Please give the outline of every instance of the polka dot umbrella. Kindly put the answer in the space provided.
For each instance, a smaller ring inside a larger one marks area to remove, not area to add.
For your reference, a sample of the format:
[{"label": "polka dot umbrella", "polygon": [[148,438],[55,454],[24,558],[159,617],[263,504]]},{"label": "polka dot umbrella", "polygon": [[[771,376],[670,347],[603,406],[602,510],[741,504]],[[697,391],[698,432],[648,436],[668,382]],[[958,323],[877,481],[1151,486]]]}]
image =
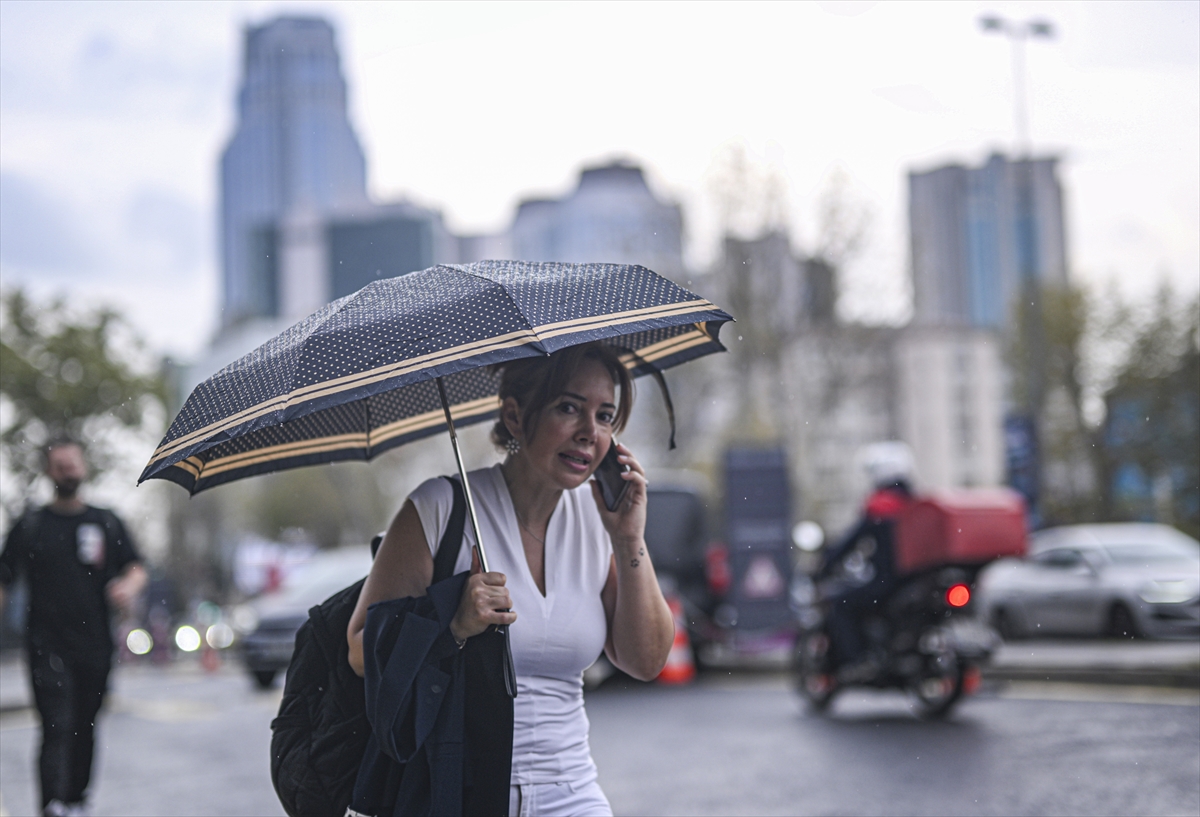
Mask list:
[{"label": "polka dot umbrella", "polygon": [[[369,459],[386,450],[439,432],[447,424],[457,456],[458,448],[454,427],[493,419],[498,413],[498,378],[490,365],[552,351],[596,340],[616,346],[632,375],[659,374],[664,369],[725,348],[718,341],[719,328],[732,318],[716,306],[641,266],[487,261],[465,265],[442,265],[373,283],[322,308],[195,387],[138,480],[168,479],[194,493],[248,476],[326,462]],[[466,475],[459,455],[459,471],[466,486]],[[467,504],[474,524],[473,502]]]}]

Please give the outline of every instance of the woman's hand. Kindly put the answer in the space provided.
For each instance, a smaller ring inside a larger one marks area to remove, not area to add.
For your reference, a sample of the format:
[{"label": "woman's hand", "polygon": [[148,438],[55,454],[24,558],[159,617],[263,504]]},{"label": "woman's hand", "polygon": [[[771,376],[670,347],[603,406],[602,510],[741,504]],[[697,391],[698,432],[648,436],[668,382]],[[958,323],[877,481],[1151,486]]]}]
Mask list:
[{"label": "woman's hand", "polygon": [[512,604],[510,594],[506,587],[506,576],[498,572],[481,573],[477,552],[473,548],[471,573],[464,587],[459,606],[450,626],[452,636],[459,642],[483,632],[493,625],[505,625],[514,623],[518,615],[511,611]]},{"label": "woman's hand", "polygon": [[644,469],[626,446],[617,444],[618,461],[630,468],[621,475],[629,485],[616,510],[610,512],[606,506],[598,483],[594,478],[591,482],[593,495],[603,523],[613,542],[614,548],[633,553],[632,558],[636,558],[638,549],[643,547],[647,501],[647,482]]}]

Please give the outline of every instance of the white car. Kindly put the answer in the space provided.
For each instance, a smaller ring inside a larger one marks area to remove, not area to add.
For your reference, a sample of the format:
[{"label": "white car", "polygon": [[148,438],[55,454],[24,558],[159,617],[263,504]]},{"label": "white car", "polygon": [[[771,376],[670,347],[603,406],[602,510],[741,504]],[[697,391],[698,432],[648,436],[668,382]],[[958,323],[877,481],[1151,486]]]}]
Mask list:
[{"label": "white car", "polygon": [[348,546],[318,553],[288,577],[277,591],[262,596],[234,613],[234,619],[242,618],[241,629],[245,631],[240,640],[242,661],[258,686],[265,689],[272,686],[278,673],[287,669],[291,660],[297,631],[308,619],[308,609],[367,575],[372,564],[372,552],[367,546]]},{"label": "white car", "polygon": [[1200,634],[1200,542],[1166,525],[1133,523],[1064,526],[1040,531],[1031,537],[1028,557],[1020,560],[1008,559],[992,564],[981,574],[978,595],[982,615],[1006,638],[1051,635],[1081,635],[1123,637]]}]

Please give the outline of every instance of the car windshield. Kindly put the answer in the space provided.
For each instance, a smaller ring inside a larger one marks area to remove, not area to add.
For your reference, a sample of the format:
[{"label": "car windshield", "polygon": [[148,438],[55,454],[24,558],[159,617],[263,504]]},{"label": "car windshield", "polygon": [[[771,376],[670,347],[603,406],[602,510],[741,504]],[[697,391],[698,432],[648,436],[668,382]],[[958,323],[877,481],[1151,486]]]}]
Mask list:
[{"label": "car windshield", "polygon": [[1135,564],[1157,562],[1200,561],[1200,550],[1182,543],[1168,542],[1159,543],[1116,545],[1105,545],[1104,549],[1115,564]]}]

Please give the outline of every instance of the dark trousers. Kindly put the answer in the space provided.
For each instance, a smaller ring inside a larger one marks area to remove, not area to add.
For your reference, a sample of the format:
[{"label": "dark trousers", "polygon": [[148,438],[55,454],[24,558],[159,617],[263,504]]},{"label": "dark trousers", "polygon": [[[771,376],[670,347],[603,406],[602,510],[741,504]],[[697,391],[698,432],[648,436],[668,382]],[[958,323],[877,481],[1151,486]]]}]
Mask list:
[{"label": "dark trousers", "polygon": [[840,665],[846,665],[858,659],[862,652],[861,618],[863,613],[877,608],[885,596],[890,586],[882,582],[875,581],[861,587],[855,588],[831,599],[826,619],[826,628],[831,640],[835,655]]},{"label": "dark trousers", "polygon": [[34,699],[42,721],[42,740],[39,762],[39,771],[43,810],[52,799],[69,805],[82,802],[89,784],[93,760],[95,721],[106,691],[110,660],[68,658],[48,647],[31,645],[28,651]]}]

